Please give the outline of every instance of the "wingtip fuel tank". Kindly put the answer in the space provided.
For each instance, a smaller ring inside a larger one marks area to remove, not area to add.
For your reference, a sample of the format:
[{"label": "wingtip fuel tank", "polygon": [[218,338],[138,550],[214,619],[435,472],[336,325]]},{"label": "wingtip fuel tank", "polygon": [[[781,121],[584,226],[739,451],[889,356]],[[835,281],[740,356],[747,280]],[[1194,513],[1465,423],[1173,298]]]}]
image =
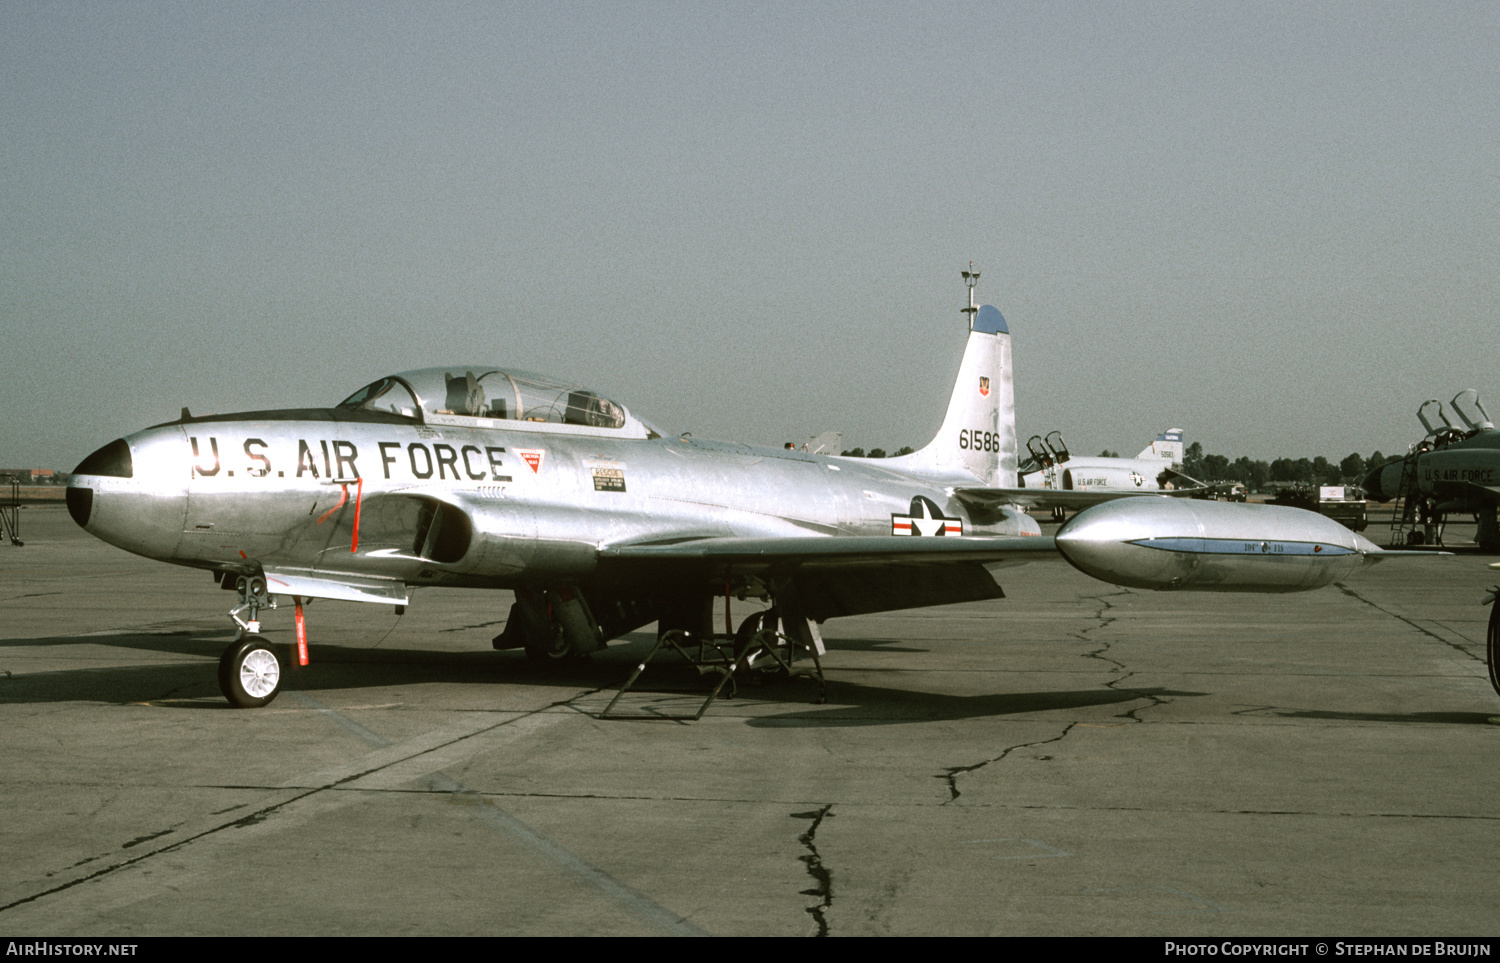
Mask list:
[{"label": "wingtip fuel tank", "polygon": [[1199,590],[1274,593],[1298,591],[1325,586],[1358,570],[1379,547],[1331,519],[1298,508],[1182,499],[1142,497],[1107,502],[1081,512],[1063,526],[1056,535],[1056,545],[1067,560],[1086,575],[1126,587],[1159,590]]}]

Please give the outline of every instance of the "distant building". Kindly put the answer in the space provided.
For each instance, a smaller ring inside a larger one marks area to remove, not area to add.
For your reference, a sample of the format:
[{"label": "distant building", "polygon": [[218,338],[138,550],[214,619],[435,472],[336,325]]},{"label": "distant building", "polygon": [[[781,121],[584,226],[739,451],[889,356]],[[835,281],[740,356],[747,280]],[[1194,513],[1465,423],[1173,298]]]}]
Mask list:
[{"label": "distant building", "polygon": [[7,476],[14,478],[22,484],[58,484],[64,480],[67,473],[58,472],[51,469],[35,468],[0,468],[0,478]]}]

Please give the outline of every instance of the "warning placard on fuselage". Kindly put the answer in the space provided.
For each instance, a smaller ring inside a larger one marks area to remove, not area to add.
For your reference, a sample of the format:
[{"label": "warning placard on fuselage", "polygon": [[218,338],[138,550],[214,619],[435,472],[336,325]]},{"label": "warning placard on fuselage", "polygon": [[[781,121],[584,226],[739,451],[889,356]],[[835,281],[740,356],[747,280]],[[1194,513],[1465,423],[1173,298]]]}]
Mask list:
[{"label": "warning placard on fuselage", "polygon": [[591,471],[595,491],[626,492],[626,487],[623,469],[617,468],[593,467]]}]

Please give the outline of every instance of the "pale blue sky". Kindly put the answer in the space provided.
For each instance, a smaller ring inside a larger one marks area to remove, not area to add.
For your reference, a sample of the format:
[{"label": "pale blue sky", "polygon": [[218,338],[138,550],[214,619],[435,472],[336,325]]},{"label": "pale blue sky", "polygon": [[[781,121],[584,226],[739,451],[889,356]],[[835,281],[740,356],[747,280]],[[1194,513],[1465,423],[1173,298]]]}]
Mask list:
[{"label": "pale blue sky", "polygon": [[602,389],[668,430],[774,444],[840,428],[849,447],[920,445],[937,429],[963,342],[961,269],[972,260],[1015,333],[1020,434],[1060,429],[1076,451],[1133,453],[1169,424],[1229,457],[1395,452],[1417,437],[1416,405],[1474,385],[1500,417],[1497,226],[1500,221],[1500,5],[1492,3],[537,4],[9,3],[0,6],[0,464],[69,467],[102,443],[190,408],[196,413],[332,403],[383,373],[427,364],[486,362],[546,371]]}]

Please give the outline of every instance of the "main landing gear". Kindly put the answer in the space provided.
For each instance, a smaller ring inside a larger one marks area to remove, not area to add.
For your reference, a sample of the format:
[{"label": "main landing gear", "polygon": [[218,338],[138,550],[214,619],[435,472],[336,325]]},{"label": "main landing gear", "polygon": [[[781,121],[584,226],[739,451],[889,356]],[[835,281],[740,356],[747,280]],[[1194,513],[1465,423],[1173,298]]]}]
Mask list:
[{"label": "main landing gear", "polygon": [[[599,716],[603,719],[657,719],[697,721],[728,685],[730,698],[737,693],[736,677],[756,682],[805,677],[817,681],[819,688],[818,704],[827,703],[827,691],[819,657],[823,644],[812,623],[799,617],[785,620],[775,607],[749,616],[734,634],[696,633],[680,629],[671,629],[661,634],[655,647],[637,667]],[[696,711],[691,713],[653,712],[610,715],[625,693],[632,690],[649,665],[660,655],[674,654],[696,668],[700,676],[716,675],[717,682]],[[797,664],[799,657],[810,657],[814,667]]]}]

